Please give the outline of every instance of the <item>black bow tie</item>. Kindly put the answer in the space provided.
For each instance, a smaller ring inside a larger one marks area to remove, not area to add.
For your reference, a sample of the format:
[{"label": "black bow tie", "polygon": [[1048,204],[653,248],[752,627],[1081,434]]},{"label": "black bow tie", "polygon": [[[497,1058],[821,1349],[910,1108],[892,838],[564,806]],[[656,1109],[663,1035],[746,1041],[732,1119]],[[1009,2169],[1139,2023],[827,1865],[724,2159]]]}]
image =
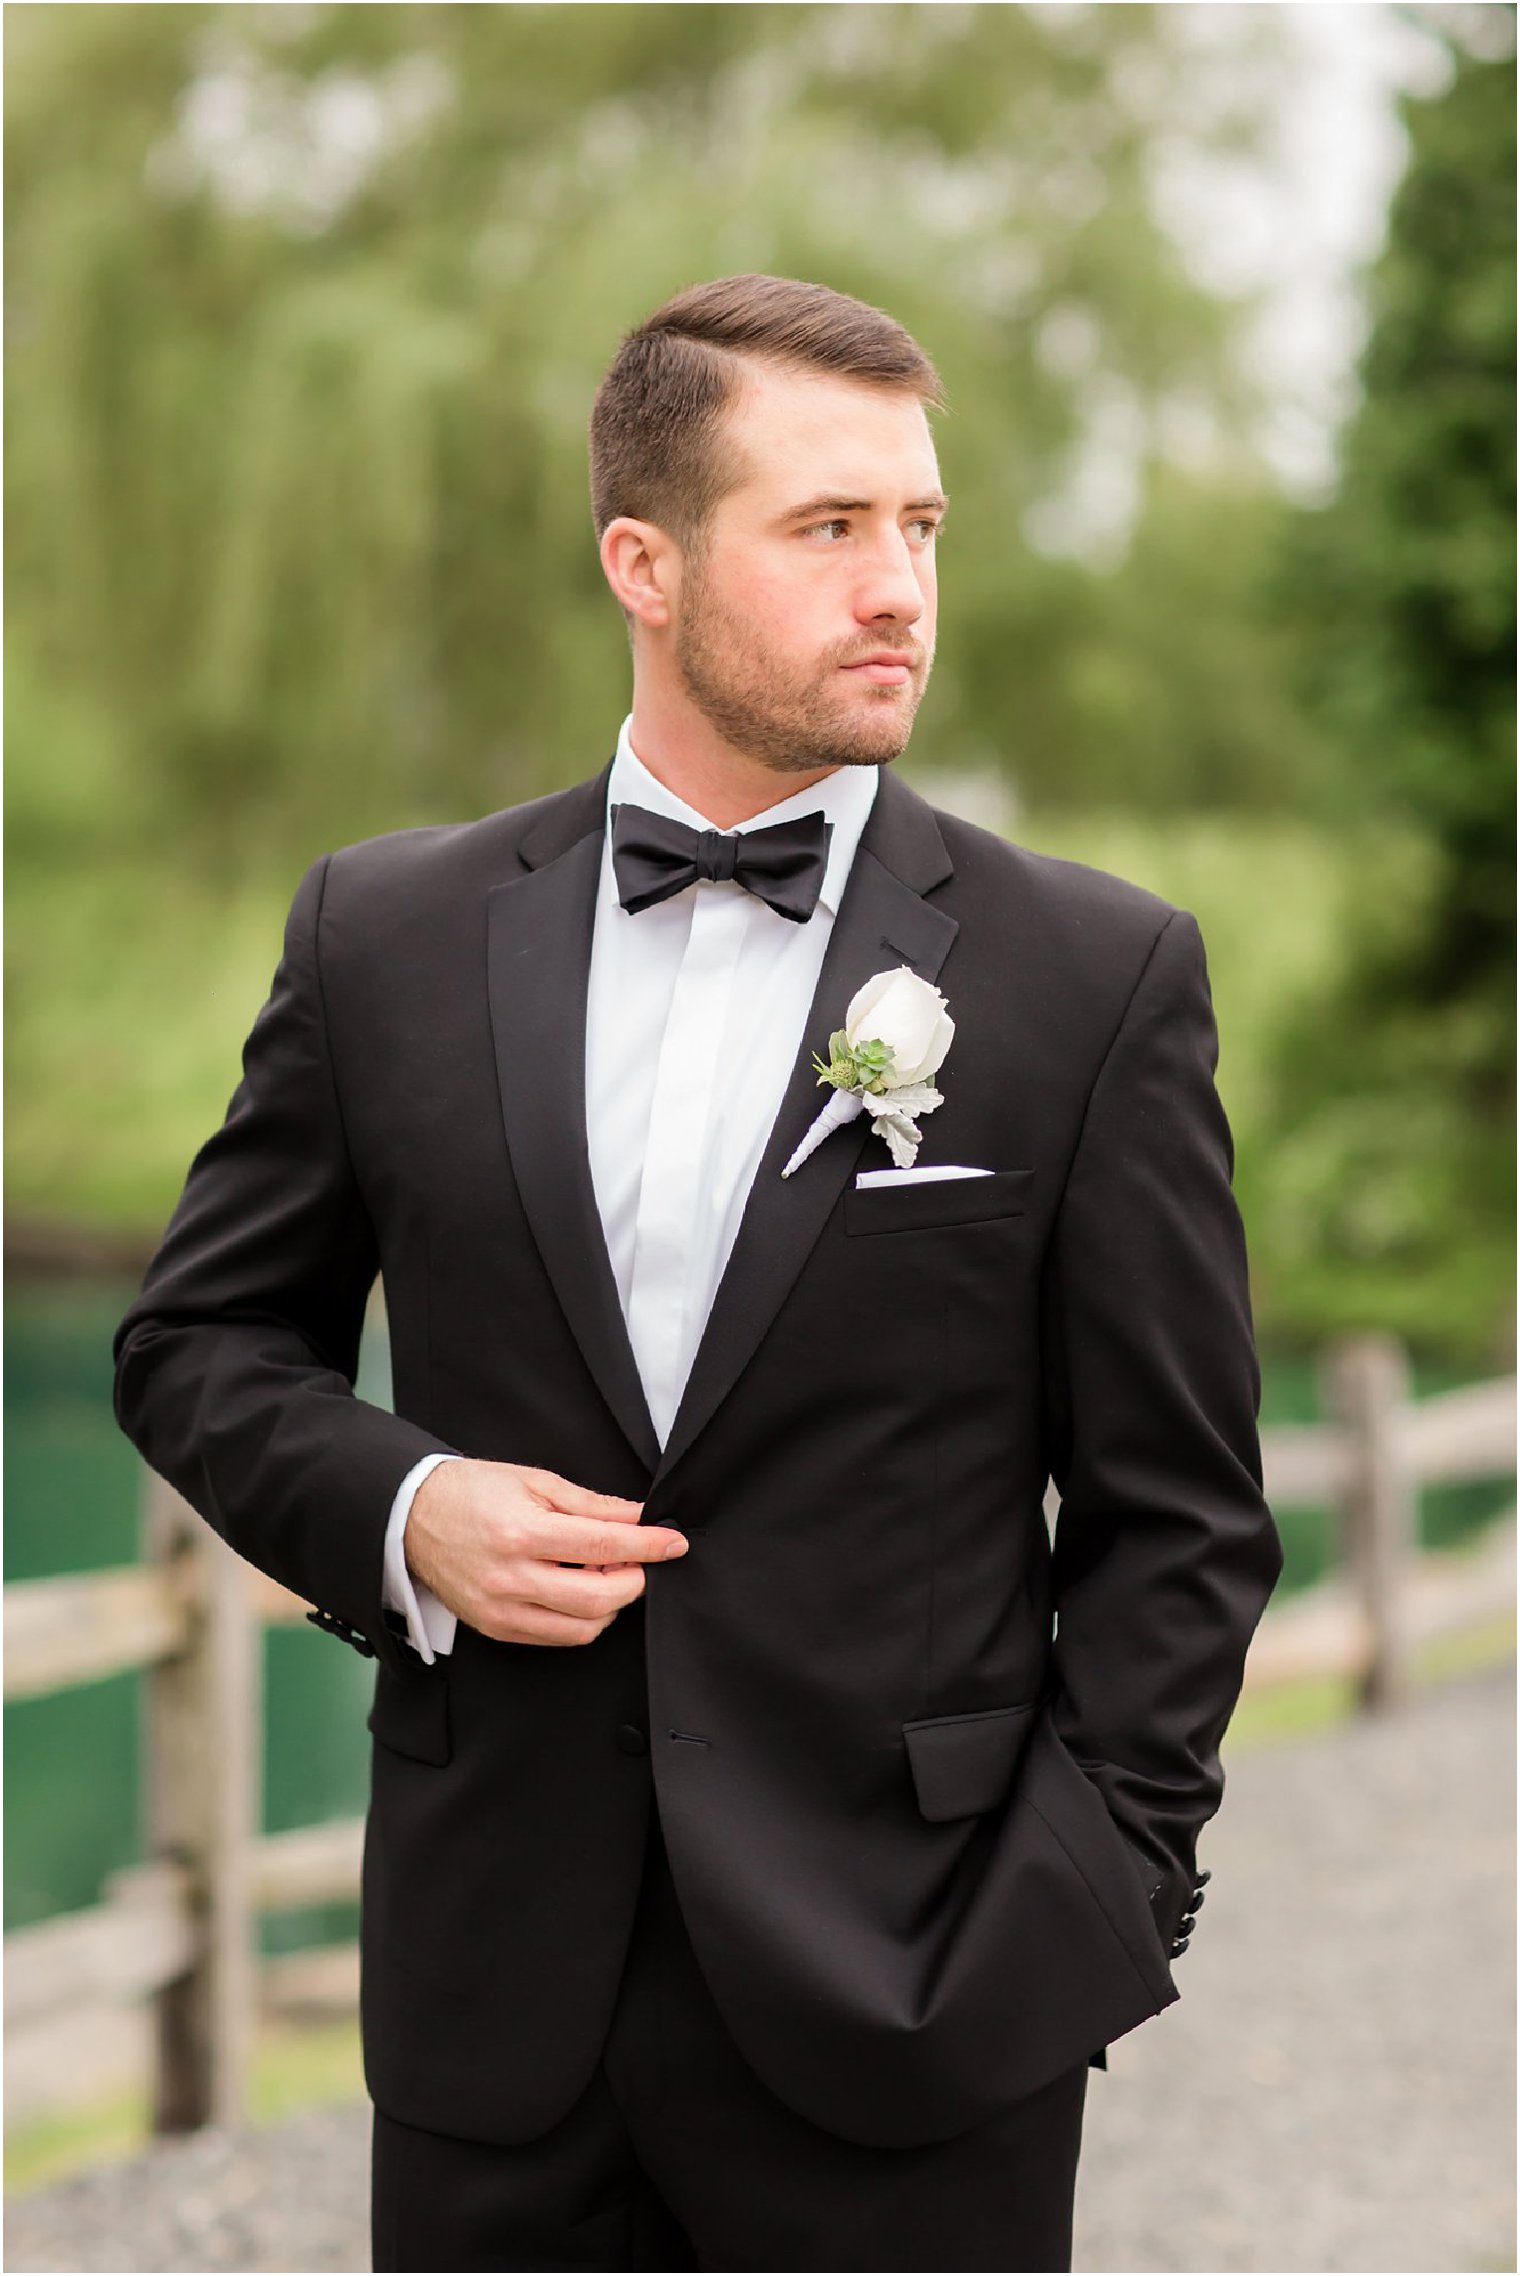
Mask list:
[{"label": "black bow tie", "polygon": [[677,819],[625,802],[614,807],[612,856],[620,904],[633,914],[677,893],[695,880],[734,880],[793,922],[806,923],[814,910],[824,878],[832,824],[818,811],[786,822],[732,835],[712,829],[698,831]]}]

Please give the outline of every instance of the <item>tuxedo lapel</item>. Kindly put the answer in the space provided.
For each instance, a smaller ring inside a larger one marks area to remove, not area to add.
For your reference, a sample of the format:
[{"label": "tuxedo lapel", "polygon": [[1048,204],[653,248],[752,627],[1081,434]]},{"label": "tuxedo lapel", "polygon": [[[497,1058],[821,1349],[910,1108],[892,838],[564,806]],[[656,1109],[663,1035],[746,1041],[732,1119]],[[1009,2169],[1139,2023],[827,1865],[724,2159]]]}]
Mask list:
[{"label": "tuxedo lapel", "polygon": [[585,1112],[586,1011],[596,900],[602,857],[609,764],[596,778],[545,801],[545,815],[519,844],[526,873],[493,889],[488,901],[488,990],[502,1114],[518,1189],[536,1244],[587,1366],[629,1442],[652,1474],[666,1475],[712,1416],[760,1344],[835,1205],[871,1131],[865,1115],[831,1134],[790,1180],[780,1170],[824,1103],[812,1063],[865,979],[889,965],[905,964],[927,981],[936,979],[958,929],[956,920],[922,897],[953,870],[930,806],[890,771],[884,771],[844,890],[783,1100],[771,1130],[662,1455],[617,1294],[590,1168]]},{"label": "tuxedo lapel", "polygon": [[660,1462],[659,1477],[665,1477],[706,1425],[758,1348],[834,1208],[872,1130],[865,1114],[831,1133],[789,1180],[780,1172],[829,1094],[819,1086],[812,1053],[827,1056],[828,1036],[841,1025],[850,998],[870,976],[888,966],[906,964],[923,979],[935,980],[958,930],[957,920],[922,897],[953,870],[931,807],[899,778],[884,768],[837,913],[782,1104],[776,1116]]},{"label": "tuxedo lapel", "polygon": [[528,872],[493,889],[488,900],[488,992],[501,1107],[517,1188],[537,1246],[588,1369],[635,1452],[652,1473],[660,1448],[624,1321],[591,1176],[585,1113],[586,1008],[596,900],[602,855],[609,763],[596,778],[545,801],[546,814],[519,844]]}]

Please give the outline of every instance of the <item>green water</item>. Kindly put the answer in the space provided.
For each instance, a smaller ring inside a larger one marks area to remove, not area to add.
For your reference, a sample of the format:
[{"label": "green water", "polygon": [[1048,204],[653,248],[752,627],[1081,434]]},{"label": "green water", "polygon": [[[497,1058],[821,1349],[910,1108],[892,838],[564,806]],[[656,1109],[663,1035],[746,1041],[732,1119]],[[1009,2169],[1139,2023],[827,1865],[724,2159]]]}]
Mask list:
[{"label": "green water", "polygon": [[[6,1307],[5,1434],[6,1579],[12,1581],[133,1562],[137,1551],[141,1463],[112,1417],[110,1338],[133,1292],[129,1284],[8,1289]],[[5,1926],[10,1928],[95,1901],[104,1876],[142,1855],[138,1809],[138,1677],[127,1675],[5,1707]],[[264,1632],[264,1826],[271,1831],[360,1811],[366,1799],[371,1666],[349,1649],[303,1624]],[[270,1947],[353,1930],[349,1908],[325,1908],[321,1915],[269,1923]],[[384,1342],[367,1349],[360,1387],[370,1398],[387,1398]]]},{"label": "green water", "polygon": [[[136,1556],[140,1464],[111,1415],[110,1337],[133,1291],[128,1285],[13,1286],[7,1293],[5,1404],[6,1578],[18,1580],[131,1562]],[[138,1678],[125,1676],[5,1708],[6,1834],[5,1923],[16,1926],[95,1901],[105,1874],[138,1859]],[[265,1634],[265,1827],[276,1830],[362,1810],[367,1781],[369,1662],[305,1625]],[[1421,1517],[1430,1544],[1456,1539],[1504,1507],[1514,1490],[1503,1482],[1430,1494]],[[1325,1512],[1286,1511],[1280,1514],[1286,1549],[1285,1589],[1304,1585],[1323,1572],[1332,1546]],[[1266,1370],[1265,1420],[1309,1421],[1317,1417],[1314,1371],[1308,1362],[1280,1361]],[[271,1945],[352,1931],[352,1915],[333,1907],[323,1914],[269,1924]],[[359,1389],[382,1403],[389,1397],[383,1338],[367,1344]],[[1432,1369],[1421,1376],[1421,1390],[1437,1389],[1452,1378]]]}]

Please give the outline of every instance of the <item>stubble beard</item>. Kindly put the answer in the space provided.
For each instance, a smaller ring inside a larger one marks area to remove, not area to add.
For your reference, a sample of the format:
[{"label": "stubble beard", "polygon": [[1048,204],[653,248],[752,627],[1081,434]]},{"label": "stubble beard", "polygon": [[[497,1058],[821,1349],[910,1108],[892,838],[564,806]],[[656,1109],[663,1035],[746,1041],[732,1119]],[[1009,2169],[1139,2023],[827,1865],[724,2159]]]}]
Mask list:
[{"label": "stubble beard", "polygon": [[711,725],[732,748],[779,774],[813,772],[823,767],[888,764],[906,748],[933,657],[911,640],[878,636],[870,646],[901,651],[915,675],[905,688],[869,687],[870,706],[847,716],[839,668],[863,651],[864,642],[832,659],[820,659],[813,680],[788,682],[783,668],[754,640],[752,628],[713,599],[699,571],[689,568],[673,654],[688,696]]}]

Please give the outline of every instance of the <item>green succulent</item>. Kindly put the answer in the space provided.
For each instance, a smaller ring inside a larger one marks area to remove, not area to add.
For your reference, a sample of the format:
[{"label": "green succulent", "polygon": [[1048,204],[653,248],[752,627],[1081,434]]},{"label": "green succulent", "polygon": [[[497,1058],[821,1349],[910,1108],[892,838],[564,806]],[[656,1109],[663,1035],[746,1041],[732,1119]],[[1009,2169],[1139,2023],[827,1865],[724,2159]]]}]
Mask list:
[{"label": "green succulent", "polygon": [[830,1036],[830,1057],[827,1063],[815,1052],[813,1063],[818,1072],[818,1082],[846,1091],[859,1089],[878,1094],[889,1088],[893,1067],[891,1046],[877,1039],[866,1039],[852,1047],[842,1027]]}]

